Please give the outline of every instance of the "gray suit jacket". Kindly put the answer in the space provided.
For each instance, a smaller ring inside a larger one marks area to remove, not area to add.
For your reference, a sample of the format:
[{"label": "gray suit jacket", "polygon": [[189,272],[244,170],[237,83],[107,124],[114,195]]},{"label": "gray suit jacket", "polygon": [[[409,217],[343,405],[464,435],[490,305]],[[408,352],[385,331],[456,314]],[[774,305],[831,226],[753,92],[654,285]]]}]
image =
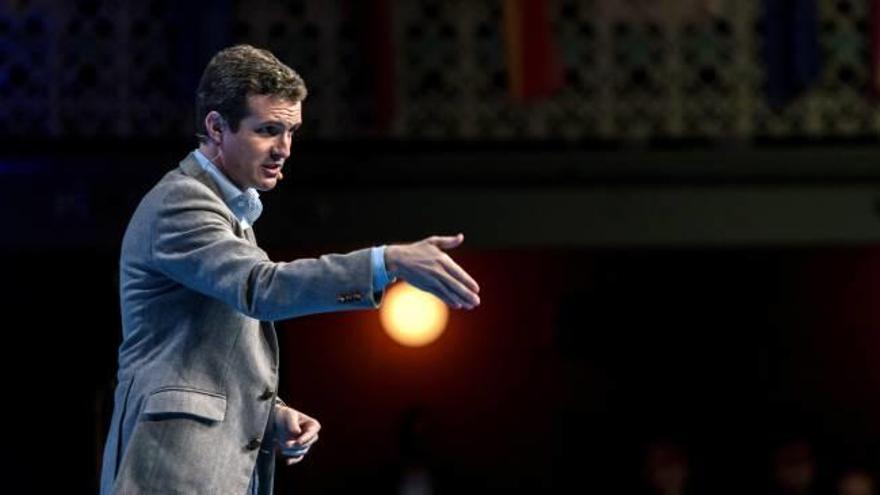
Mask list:
[{"label": "gray suit jacket", "polygon": [[120,261],[120,290],[123,333],[111,424],[104,450],[100,493],[245,494],[255,466],[259,471],[261,493],[271,493],[274,468],[271,420],[277,397],[279,349],[272,321],[310,314],[378,306],[382,292],[373,293],[369,249],[290,262],[272,262],[256,244],[252,229],[243,230],[209,176],[190,154],[143,198],[130,221],[123,240]]}]

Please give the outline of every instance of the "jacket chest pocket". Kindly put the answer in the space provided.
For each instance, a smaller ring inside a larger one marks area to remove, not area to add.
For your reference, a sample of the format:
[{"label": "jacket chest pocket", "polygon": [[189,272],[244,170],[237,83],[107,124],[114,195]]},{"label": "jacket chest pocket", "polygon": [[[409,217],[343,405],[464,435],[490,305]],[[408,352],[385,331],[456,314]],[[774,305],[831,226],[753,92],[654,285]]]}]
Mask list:
[{"label": "jacket chest pocket", "polygon": [[178,387],[165,387],[152,392],[146,399],[143,414],[154,419],[159,419],[166,417],[190,416],[196,419],[211,422],[219,422],[224,420],[226,412],[227,400],[225,395],[194,389]]}]

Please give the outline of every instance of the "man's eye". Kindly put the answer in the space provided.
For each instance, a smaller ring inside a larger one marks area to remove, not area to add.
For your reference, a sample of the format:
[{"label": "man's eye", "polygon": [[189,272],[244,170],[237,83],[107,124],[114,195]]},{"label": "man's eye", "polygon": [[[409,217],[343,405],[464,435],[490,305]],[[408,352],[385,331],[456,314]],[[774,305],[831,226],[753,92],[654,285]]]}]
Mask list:
[{"label": "man's eye", "polygon": [[261,134],[273,136],[278,134],[278,130],[276,128],[272,127],[260,127],[262,128],[258,128],[257,132]]}]

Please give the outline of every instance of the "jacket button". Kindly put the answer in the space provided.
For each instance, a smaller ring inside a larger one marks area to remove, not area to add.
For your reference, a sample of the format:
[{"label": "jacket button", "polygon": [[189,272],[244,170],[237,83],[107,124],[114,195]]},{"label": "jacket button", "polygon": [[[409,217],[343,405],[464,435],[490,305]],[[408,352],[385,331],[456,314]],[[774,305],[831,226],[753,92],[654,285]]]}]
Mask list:
[{"label": "jacket button", "polygon": [[261,439],[258,437],[250,440],[246,446],[245,446],[247,450],[256,450],[261,444]]},{"label": "jacket button", "polygon": [[272,388],[267,387],[264,391],[258,398],[261,400],[267,400],[271,399],[274,395],[274,392]]}]

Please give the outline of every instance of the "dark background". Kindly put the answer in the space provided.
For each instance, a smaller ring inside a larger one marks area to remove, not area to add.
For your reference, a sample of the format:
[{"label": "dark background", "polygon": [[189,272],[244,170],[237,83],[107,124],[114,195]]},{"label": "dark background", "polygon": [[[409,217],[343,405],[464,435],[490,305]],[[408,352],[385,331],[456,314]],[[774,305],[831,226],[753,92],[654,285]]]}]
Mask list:
[{"label": "dark background", "polygon": [[310,90],[302,136],[295,144],[287,181],[263,197],[266,209],[255,230],[272,259],[285,260],[464,231],[466,243],[452,255],[480,282],[482,304],[475,312],[453,312],[443,337],[425,348],[403,349],[384,334],[374,311],[311,316],[280,323],[282,398],[322,421],[321,441],[304,463],[279,470],[277,493],[397,492],[401,476],[416,464],[428,468],[437,492],[560,492],[565,485],[596,493],[635,493],[643,487],[643,450],[655,439],[672,439],[688,451],[693,493],[761,493],[771,490],[773,449],[792,439],[806,439],[814,448],[818,490],[832,494],[839,474],[852,466],[879,469],[880,310],[874,301],[880,289],[880,174],[876,166],[879,112],[871,91],[871,2],[819,2],[814,26],[822,68],[805,86],[779,96],[770,82],[779,63],[762,51],[776,20],[769,2],[694,2],[692,13],[657,2],[548,1],[547,5],[564,78],[550,93],[519,101],[510,95],[501,2],[231,2],[0,2],[0,203],[7,345],[7,457],[13,459],[11,485],[24,492],[95,493],[112,398],[120,332],[117,262],[123,230],[140,197],[195,146],[192,95],[202,69],[216,49],[240,41],[267,47],[304,75]]}]

